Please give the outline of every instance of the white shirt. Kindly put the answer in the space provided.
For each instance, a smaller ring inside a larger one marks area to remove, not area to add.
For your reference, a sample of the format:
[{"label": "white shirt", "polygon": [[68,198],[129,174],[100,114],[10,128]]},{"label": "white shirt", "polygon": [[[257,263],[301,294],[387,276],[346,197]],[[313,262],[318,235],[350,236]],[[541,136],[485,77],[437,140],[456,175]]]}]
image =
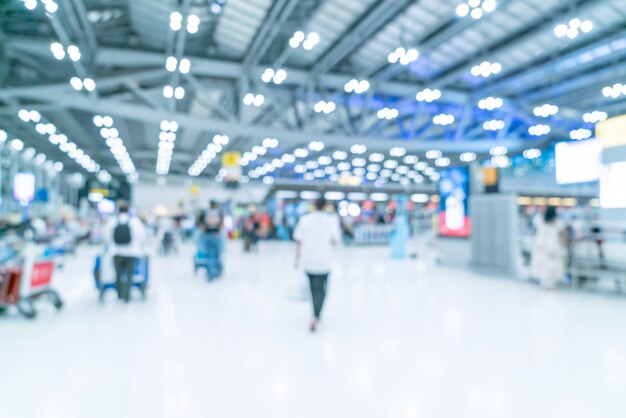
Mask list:
[{"label": "white shirt", "polygon": [[299,221],[294,232],[294,239],[301,244],[300,257],[301,264],[306,272],[316,274],[322,274],[329,273],[332,267],[333,255],[333,245],[340,243],[341,235],[339,219],[335,214],[317,211],[303,216]]},{"label": "white shirt", "polygon": [[[134,257],[141,257],[145,256],[144,243],[146,236],[146,231],[142,222],[137,217],[130,217],[126,214],[121,214],[112,218],[107,226],[107,230],[104,236],[109,248],[109,252],[114,255]],[[118,224],[118,222],[126,223],[127,222],[130,228],[131,236],[131,243],[124,245],[119,245],[115,243],[114,236],[115,228]]]}]

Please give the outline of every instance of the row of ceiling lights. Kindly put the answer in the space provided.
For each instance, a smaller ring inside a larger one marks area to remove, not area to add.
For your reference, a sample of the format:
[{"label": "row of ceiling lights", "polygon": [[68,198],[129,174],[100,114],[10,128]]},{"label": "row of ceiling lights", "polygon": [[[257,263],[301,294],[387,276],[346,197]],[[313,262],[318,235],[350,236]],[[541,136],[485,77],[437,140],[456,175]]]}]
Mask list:
[{"label": "row of ceiling lights", "polygon": [[188,170],[188,174],[191,176],[199,176],[204,170],[217,156],[223,149],[223,147],[229,143],[229,137],[225,135],[214,135],[212,142],[208,144],[204,151],[200,154],[196,160]]},{"label": "row of ceiling lights", "polygon": [[[50,143],[59,147],[60,150],[66,154],[84,169],[89,172],[94,174],[103,171],[99,176],[106,177],[111,177],[106,171],[100,170],[100,166],[86,153],[73,142],[69,141],[66,135],[59,133],[57,127],[52,123],[44,123],[42,115],[37,110],[31,110],[21,109],[18,113],[18,117],[25,123],[31,123],[35,124],[35,131],[41,135],[47,135]],[[23,142],[20,147],[21,140],[14,145],[21,150],[23,147]]]},{"label": "row of ceiling lights", "polygon": [[[17,152],[23,151],[23,158],[26,162],[32,160],[35,165],[43,165],[45,169],[59,173],[63,171],[63,163],[59,162],[55,162],[48,160],[45,154],[41,153],[37,153],[35,149],[31,147],[24,149],[24,144],[22,140],[15,138],[8,143],[11,150]],[[4,130],[0,130],[0,145],[6,142],[8,138],[8,134]]]},{"label": "row of ceiling lights", "polygon": [[156,173],[159,175],[167,175],[169,172],[176,139],[176,133],[179,127],[178,122],[174,121],[162,120],[160,126],[161,131],[159,135],[159,140],[157,156]]},{"label": "row of ceiling lights", "polygon": [[114,126],[114,122],[113,118],[109,116],[95,115],[93,118],[93,122],[96,127],[100,129],[100,134],[106,141],[106,143],[119,166],[122,171],[131,182],[137,179],[137,174],[135,166],[125,146],[122,138],[120,137],[119,132]]}]

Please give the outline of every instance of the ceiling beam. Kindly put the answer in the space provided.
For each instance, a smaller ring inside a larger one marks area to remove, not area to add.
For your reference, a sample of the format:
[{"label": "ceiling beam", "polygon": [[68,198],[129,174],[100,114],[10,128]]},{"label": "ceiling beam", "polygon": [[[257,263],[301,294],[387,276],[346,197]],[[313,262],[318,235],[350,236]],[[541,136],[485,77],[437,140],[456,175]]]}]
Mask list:
[{"label": "ceiling beam", "polygon": [[[152,67],[162,68],[165,75],[163,54],[154,52],[126,49],[101,47],[96,58],[98,65],[105,68],[114,69],[144,69]],[[245,76],[246,71],[244,66],[237,62],[196,57],[189,57],[192,63],[191,71],[195,76],[237,80]],[[426,86],[419,83],[412,83],[388,81],[379,83],[374,87],[378,93],[396,97],[414,97],[417,92]],[[14,38],[7,42],[6,47],[50,58],[49,43],[44,41],[25,38]],[[318,86],[327,90],[342,91],[346,82],[353,78],[351,74],[330,73],[317,77]],[[288,86],[297,86],[308,87],[313,77],[311,72],[290,68],[286,68],[288,76],[283,85]],[[462,104],[466,102],[467,93],[454,89],[444,89],[442,100],[457,104]],[[260,77],[263,71],[264,67],[257,67],[251,71]],[[103,84],[97,80],[99,90]]]},{"label": "ceiling beam", "polygon": [[[172,119],[177,120],[182,128],[188,128],[236,136],[246,136],[259,138],[268,137],[277,137],[286,143],[300,144],[322,139],[328,144],[346,148],[355,143],[362,143],[372,150],[385,150],[394,146],[403,146],[410,152],[423,152],[430,149],[437,148],[445,152],[459,152],[466,151],[485,152],[495,145],[497,141],[489,140],[480,140],[469,142],[454,142],[447,139],[423,141],[417,141],[391,140],[378,138],[332,134],[315,131],[303,131],[226,121],[180,113],[172,113],[162,110],[149,108],[108,99],[98,98],[91,98],[72,92],[59,92],[51,95],[46,90],[29,89],[14,97],[39,101],[46,103],[57,103],[62,107],[81,110],[93,113],[105,114],[157,124],[164,119]],[[504,141],[509,148],[513,150],[523,148],[523,141],[516,138]],[[0,99],[4,93],[0,92]]]},{"label": "ceiling beam", "polygon": [[354,24],[338,38],[334,45],[327,49],[314,66],[311,71],[314,76],[318,76],[329,71],[340,62],[392,20],[406,9],[413,2],[410,0],[384,0],[375,3],[367,11],[357,18]]},{"label": "ceiling beam", "polygon": [[544,31],[552,31],[555,24],[555,19],[576,9],[576,16],[585,16],[592,9],[598,6],[598,0],[570,0],[556,8],[557,9],[545,15],[530,26],[523,27],[516,31],[507,35],[504,39],[497,40],[464,60],[453,67],[445,70],[433,81],[433,85],[440,87],[444,87],[456,81],[464,74],[469,71],[470,67],[479,61],[495,57],[512,49],[516,45],[522,44],[536,38],[538,33]]}]

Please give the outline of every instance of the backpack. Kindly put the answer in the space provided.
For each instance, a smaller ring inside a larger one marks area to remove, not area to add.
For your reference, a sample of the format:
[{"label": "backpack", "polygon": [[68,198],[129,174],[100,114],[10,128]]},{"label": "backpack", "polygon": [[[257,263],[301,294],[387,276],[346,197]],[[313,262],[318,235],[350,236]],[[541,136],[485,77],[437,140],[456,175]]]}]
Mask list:
[{"label": "backpack", "polygon": [[118,223],[114,229],[113,236],[115,244],[122,245],[127,245],[131,243],[131,230],[128,223]]}]

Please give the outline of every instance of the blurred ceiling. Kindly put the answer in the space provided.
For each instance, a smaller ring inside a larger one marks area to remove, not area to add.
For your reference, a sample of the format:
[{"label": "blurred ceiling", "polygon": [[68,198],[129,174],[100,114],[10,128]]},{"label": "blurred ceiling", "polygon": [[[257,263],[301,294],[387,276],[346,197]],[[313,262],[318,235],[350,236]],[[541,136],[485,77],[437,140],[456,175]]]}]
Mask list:
[{"label": "blurred ceiling", "polygon": [[[389,159],[410,155],[426,161],[426,151],[441,151],[445,165],[462,163],[461,152],[488,154],[497,144],[517,153],[529,148],[543,148],[556,141],[570,138],[573,130],[585,138],[594,127],[589,112],[600,111],[609,116],[626,113],[626,94],[603,89],[626,80],[626,1],[616,0],[315,0],[10,0],[0,3],[0,128],[71,166],[70,151],[60,134],[98,164],[91,172],[105,170],[119,178],[170,174],[219,176],[220,155],[232,149],[245,153],[246,172],[257,179],[269,174],[279,177],[300,178],[307,173],[293,168],[308,159],[329,156],[338,150],[366,160],[372,153],[383,153]],[[411,181],[437,180],[435,163],[429,173],[411,176]],[[331,168],[316,176],[323,179],[338,175]],[[346,92],[351,79],[358,91]],[[278,138],[278,145],[267,143],[266,138]],[[319,173],[320,166],[306,168]]]}]

